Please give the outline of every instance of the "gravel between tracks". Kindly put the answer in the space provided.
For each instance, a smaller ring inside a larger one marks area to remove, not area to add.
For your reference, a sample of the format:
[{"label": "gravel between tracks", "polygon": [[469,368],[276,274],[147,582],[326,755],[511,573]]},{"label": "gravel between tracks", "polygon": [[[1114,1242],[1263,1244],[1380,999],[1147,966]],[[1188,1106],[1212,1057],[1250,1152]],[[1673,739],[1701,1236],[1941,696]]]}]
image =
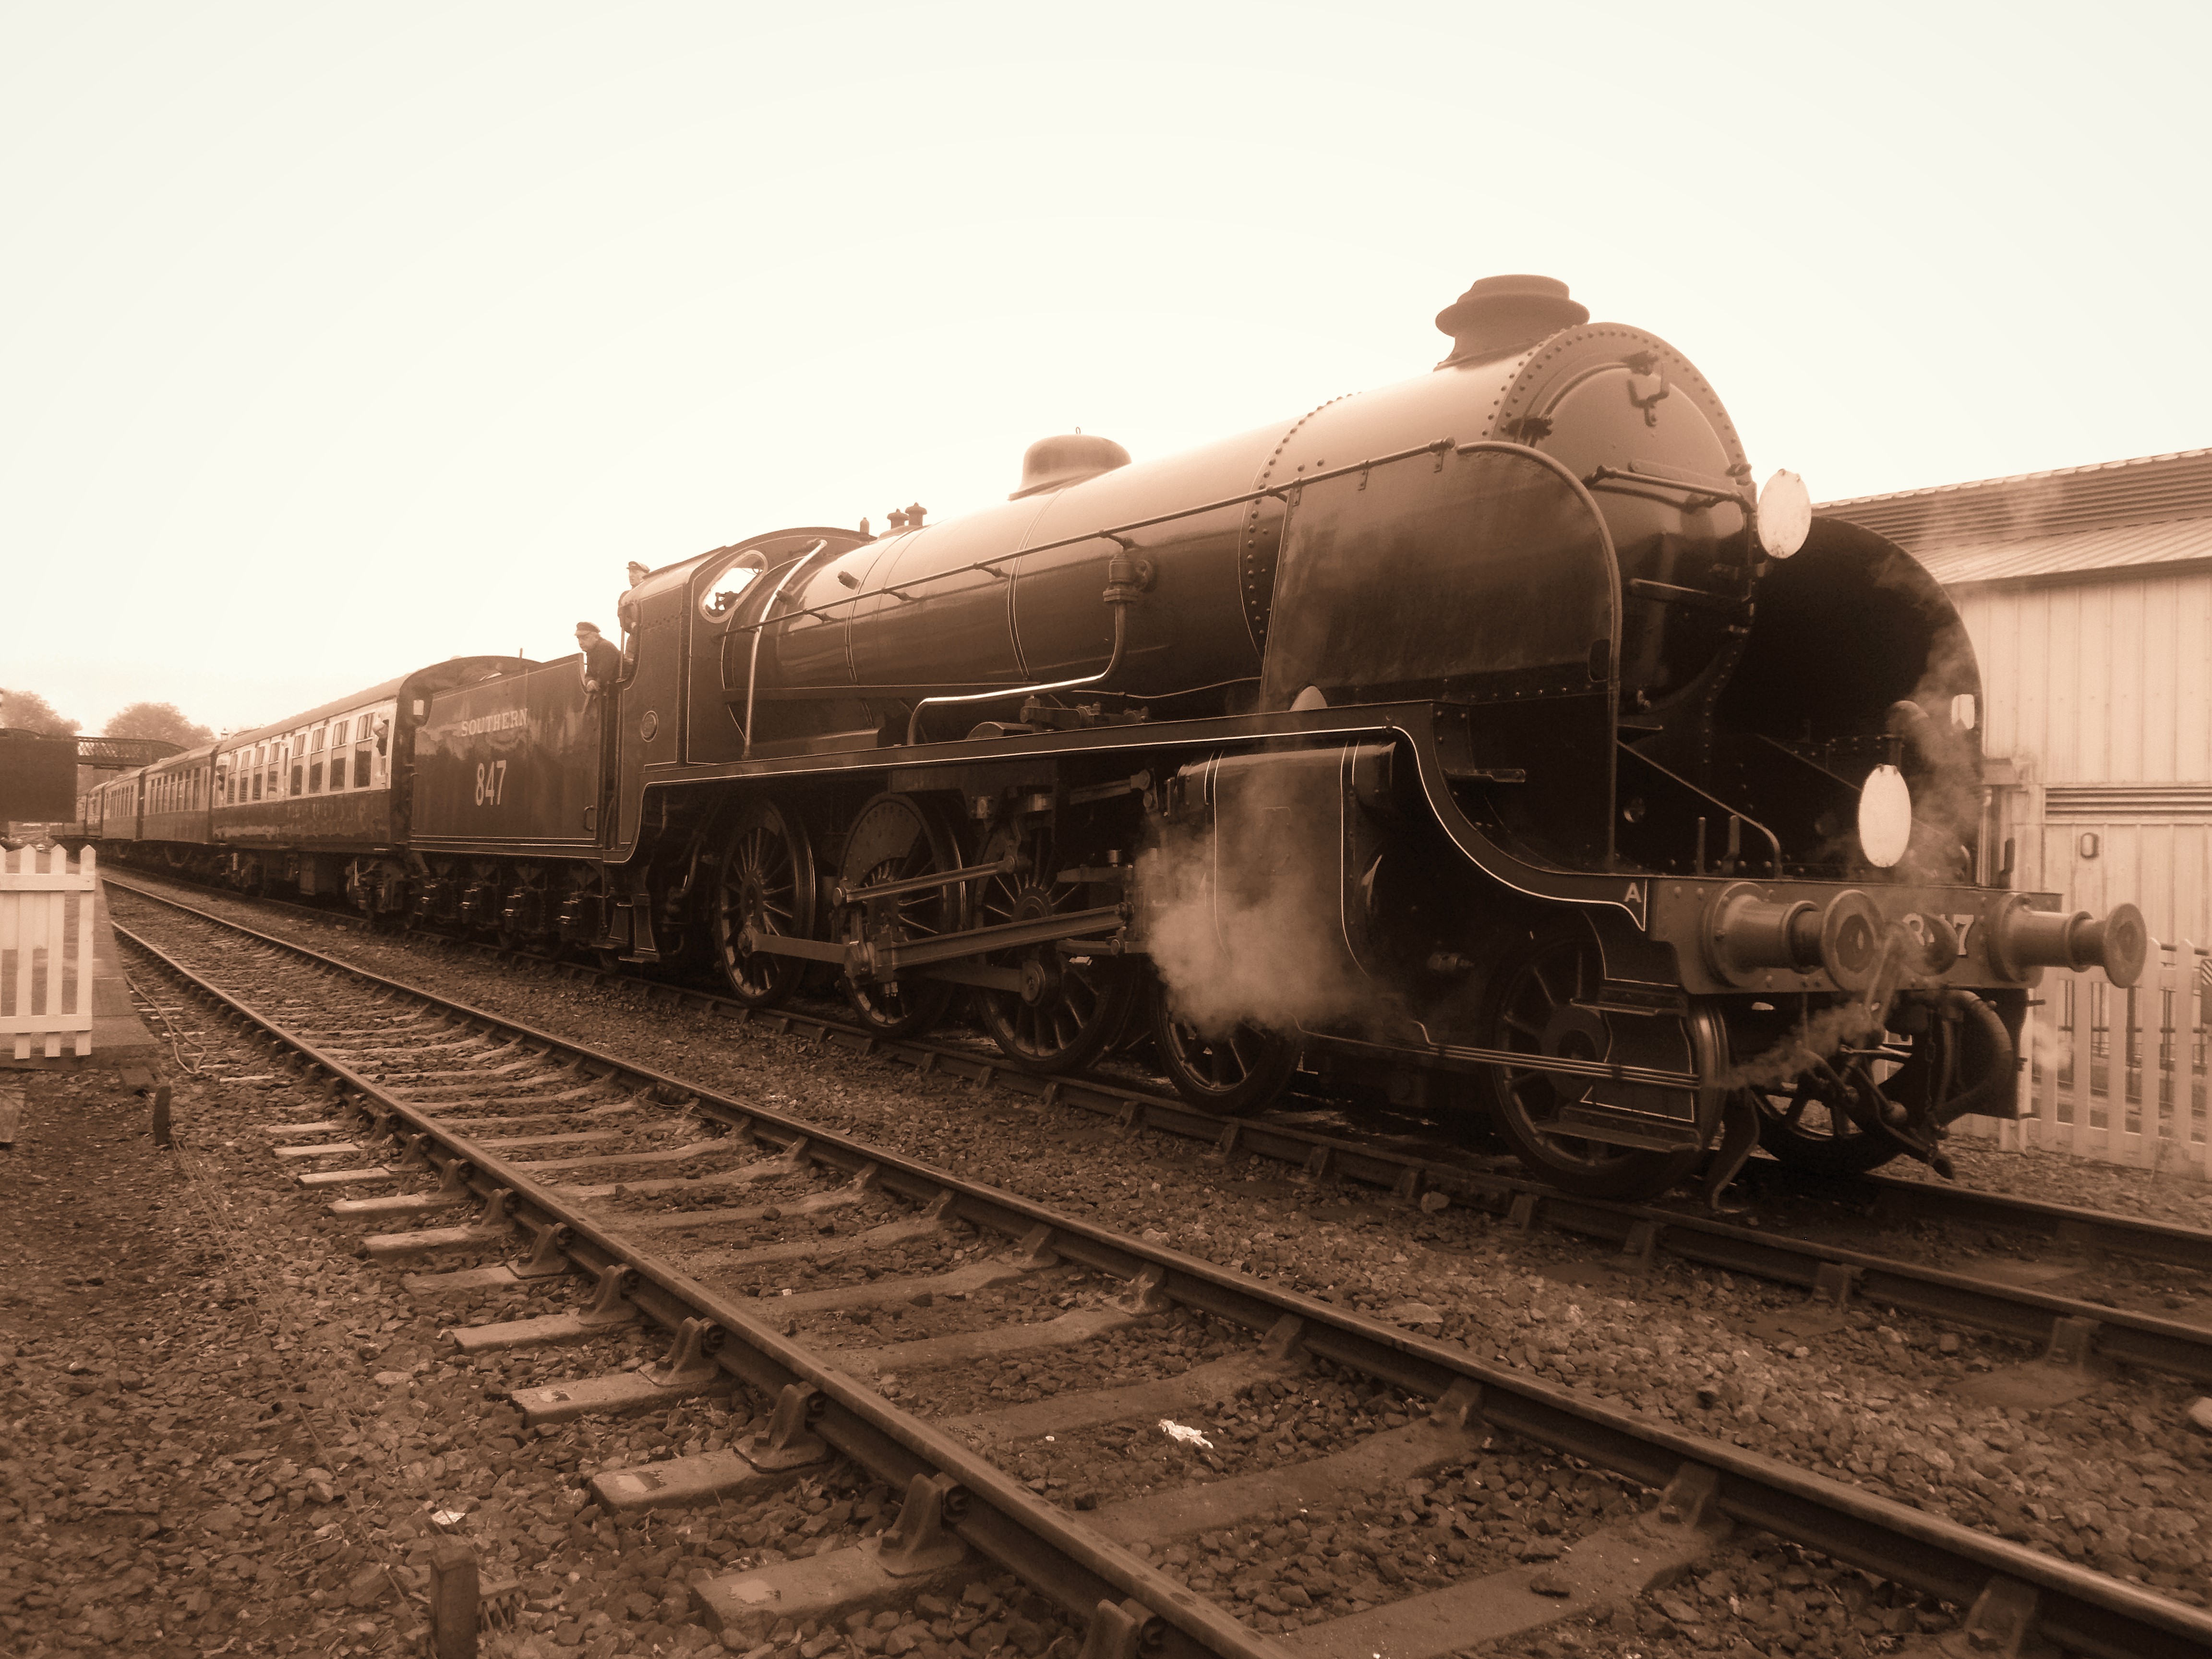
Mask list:
[{"label": "gravel between tracks", "polygon": [[[2129,1378],[2067,1406],[2037,1411],[1978,1406],[1954,1392],[1975,1371],[2025,1358],[2002,1343],[1860,1307],[1832,1330],[1782,1328],[1796,1300],[1762,1286],[1664,1262],[1643,1281],[1575,1283],[1590,1266],[1571,1241],[1542,1233],[1527,1238],[1464,1212],[1409,1213],[1329,1183],[1310,1188],[1257,1165],[1225,1170],[1194,1143],[1116,1133],[1086,1115],[989,1096],[700,1014],[647,1005],[634,991],[538,977],[413,942],[386,940],[218,899],[210,906],[273,933],[783,1110],[892,1146],[951,1170],[1468,1344],[1474,1352],[2116,1572],[2203,1605],[2212,1494],[2212,1441],[2187,1425],[2188,1393],[2157,1378]],[[1849,1653],[1884,1651],[1911,1628],[1942,1628],[1948,1612],[1898,1604],[1890,1589],[1768,1540],[1751,1540],[1717,1558],[1709,1573],[1622,1610],[1611,1627],[1554,1631],[1525,1650]],[[1981,1183],[2082,1202],[2081,1164],[1973,1150],[1962,1162]],[[2198,1219],[2202,1190],[2099,1169],[2094,1202],[2181,1220]],[[1100,1482],[1083,1449],[1066,1448],[1040,1472],[1067,1501]],[[1404,1526],[1447,1526],[1472,1506],[1447,1489],[1407,1495]],[[1272,1546],[1237,1538],[1171,1571],[1222,1581],[1241,1545],[1280,1553],[1290,1539]],[[990,1398],[1024,1399],[1087,1379],[1078,1370],[1000,1379]],[[1296,1431],[1308,1407],[1268,1401],[1272,1431]],[[265,1163],[245,1159],[248,1178],[276,1184]],[[599,1455],[650,1456],[650,1443]],[[578,1374],[573,1356],[546,1374]]]}]

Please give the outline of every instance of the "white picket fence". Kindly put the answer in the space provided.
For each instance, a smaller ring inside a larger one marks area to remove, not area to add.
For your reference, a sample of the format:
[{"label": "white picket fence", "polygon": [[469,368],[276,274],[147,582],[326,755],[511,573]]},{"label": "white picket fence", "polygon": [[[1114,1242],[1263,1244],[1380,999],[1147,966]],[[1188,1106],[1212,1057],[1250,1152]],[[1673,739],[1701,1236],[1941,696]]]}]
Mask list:
[{"label": "white picket fence", "polygon": [[2154,948],[2139,985],[2124,990],[2110,986],[2101,973],[2045,972],[2022,1044],[2031,1063],[2021,1073],[2021,1117],[2012,1121],[1973,1117],[1959,1120],[1954,1133],[1996,1139],[2005,1149],[2047,1148],[2094,1160],[2208,1176],[2208,1042],[2206,952],[2185,941]]},{"label": "white picket fence", "polygon": [[0,851],[0,1036],[12,1039],[14,1059],[30,1059],[34,1038],[41,1041],[44,1058],[60,1058],[63,1038],[71,1037],[76,1057],[90,1054],[94,993],[96,854],[87,847],[73,867],[64,848],[51,848]]}]

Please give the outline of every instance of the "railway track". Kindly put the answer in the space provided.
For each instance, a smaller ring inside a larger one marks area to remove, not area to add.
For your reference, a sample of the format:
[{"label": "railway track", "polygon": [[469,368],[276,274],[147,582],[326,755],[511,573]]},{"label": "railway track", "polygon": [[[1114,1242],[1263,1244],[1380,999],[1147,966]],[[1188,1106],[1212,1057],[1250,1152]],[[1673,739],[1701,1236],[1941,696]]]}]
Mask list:
[{"label": "railway track", "polygon": [[[975,1049],[934,1041],[890,1042],[817,1011],[757,1012],[727,998],[665,980],[634,981],[674,1006],[693,1008],[1018,1096],[1100,1115],[1127,1133],[1145,1131],[1211,1143],[1222,1157],[1242,1155],[1289,1167],[1314,1180],[1329,1178],[1386,1190],[1407,1203],[1431,1193],[1523,1228],[1549,1227],[1618,1253],[1618,1267],[1630,1274],[1660,1255],[1802,1289],[1838,1307],[1852,1300],[1962,1325],[2043,1349],[2055,1365],[2130,1364],[2212,1387],[2212,1326],[1900,1259],[1893,1254],[1808,1237],[1786,1210],[1808,1199],[1856,1221],[1888,1228],[1912,1222],[1972,1227],[2046,1249],[2161,1264],[2194,1275],[2212,1274],[2212,1231],[1946,1184],[1881,1176],[1813,1183],[1763,1159],[1747,1166],[1765,1214],[1718,1218],[1690,1202],[1639,1205],[1575,1198],[1496,1166],[1505,1160],[1469,1158],[1452,1149],[1400,1145],[1256,1118],[1226,1121],[1174,1097],[1094,1076],[1044,1079],[1001,1065]],[[508,951],[485,942],[422,935],[452,947],[479,949],[526,967],[594,981],[620,977],[595,968]],[[146,888],[116,884],[164,902],[179,902]]]},{"label": "railway track", "polygon": [[[456,1320],[457,1350],[483,1357],[560,1347],[578,1356],[557,1382],[514,1391],[525,1418],[546,1425],[587,1412],[671,1410],[678,1401],[735,1389],[761,1420],[744,1445],[596,1476],[592,1497],[608,1512],[755,1495],[842,1456],[904,1498],[861,1527],[849,1513],[823,1530],[842,1547],[703,1583],[694,1593],[708,1622],[747,1636],[873,1612],[988,1559],[1086,1625],[1092,1653],[1438,1653],[1596,1604],[1696,1555],[1721,1521],[1744,1521],[1965,1607],[1986,1633],[2025,1625],[2081,1653],[2155,1656],[2205,1651],[2212,1617],[2126,1583],[1726,1444],[1607,1407],[1417,1334],[969,1182],[895,1153],[371,975],[164,900],[171,910],[118,931],[228,1020],[276,1044],[327,1089],[329,1115],[270,1125],[279,1155],[363,1229],[371,1256],[429,1267],[405,1281],[415,1297],[489,1297],[520,1317]],[[1375,1563],[1371,1595],[1314,1596],[1291,1566],[1248,1584],[1181,1571],[1182,1540],[1201,1536],[1267,1557],[1291,1541]],[[1158,1480],[1054,1501],[1042,1446],[1154,1422],[1176,1462],[1135,1462]],[[1586,1467],[1561,1537],[1531,1539],[1497,1449],[1509,1435]],[[983,1370],[1104,1352],[1143,1378],[995,1402],[973,1382]],[[1407,1595],[1402,1553],[1358,1551],[1360,1526],[1306,1518],[1404,1503],[1407,1481],[1430,1483],[1418,1505],[1433,1547]],[[1234,1437],[1292,1395],[1344,1403],[1325,1444]],[[1213,1124],[1227,1151],[1265,1152],[1267,1126]],[[1189,1109],[1115,1091],[1132,1125]],[[1317,1139],[1347,1176],[1379,1153]],[[921,1378],[935,1413],[927,1419],[895,1403]],[[1398,1164],[1391,1186],[1419,1198],[1419,1162]],[[1630,1488],[1663,1489],[1657,1510],[1635,1515]],[[563,1311],[524,1310],[576,1289]]]}]

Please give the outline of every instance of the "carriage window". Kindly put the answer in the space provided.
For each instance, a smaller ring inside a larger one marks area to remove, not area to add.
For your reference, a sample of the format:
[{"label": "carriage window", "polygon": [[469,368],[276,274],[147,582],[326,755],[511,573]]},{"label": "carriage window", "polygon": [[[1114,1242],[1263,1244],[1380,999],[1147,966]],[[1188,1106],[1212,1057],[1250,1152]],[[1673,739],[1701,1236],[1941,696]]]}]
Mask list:
[{"label": "carriage window", "polygon": [[744,590],[766,568],[765,557],[757,550],[749,550],[735,556],[702,585],[699,609],[702,618],[710,622],[726,620],[734,611]]},{"label": "carriage window", "polygon": [[346,787],[346,774],[347,758],[343,750],[335,752],[330,763],[329,787],[333,791],[342,790]]},{"label": "carriage window", "polygon": [[323,785],[324,766],[319,759],[309,763],[307,789],[308,793],[320,793]]},{"label": "carriage window", "polygon": [[[354,787],[357,788],[368,787],[371,780],[372,748],[364,741],[356,745],[354,753],[353,775],[355,780]],[[366,739],[367,734],[365,728],[362,734]]]},{"label": "carriage window", "polygon": [[290,769],[289,795],[295,797],[303,793],[304,763],[294,762]]}]

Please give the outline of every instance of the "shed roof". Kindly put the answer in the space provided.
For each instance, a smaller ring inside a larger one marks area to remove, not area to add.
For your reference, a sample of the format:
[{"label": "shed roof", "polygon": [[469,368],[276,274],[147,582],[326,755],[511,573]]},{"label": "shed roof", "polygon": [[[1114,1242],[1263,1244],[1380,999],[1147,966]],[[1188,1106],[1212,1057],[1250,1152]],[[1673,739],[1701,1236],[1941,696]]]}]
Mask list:
[{"label": "shed roof", "polygon": [[1823,515],[1847,520],[1899,543],[1947,586],[1995,581],[2063,580],[2073,574],[2212,560],[2212,449],[2196,450],[1824,503],[1816,509]]}]

